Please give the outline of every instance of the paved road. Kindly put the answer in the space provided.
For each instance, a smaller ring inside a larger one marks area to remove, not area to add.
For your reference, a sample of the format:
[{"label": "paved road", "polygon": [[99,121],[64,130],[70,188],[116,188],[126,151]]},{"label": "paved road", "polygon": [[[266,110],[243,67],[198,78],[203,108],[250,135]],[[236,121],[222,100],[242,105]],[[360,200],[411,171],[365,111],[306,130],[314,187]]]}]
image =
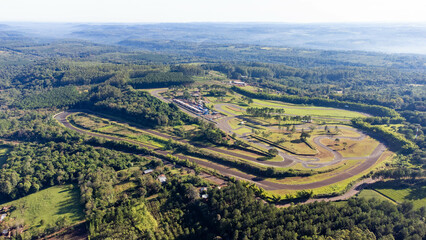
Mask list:
[{"label": "paved road", "polygon": [[[187,159],[202,166],[213,169],[225,175],[248,181],[255,183],[266,190],[277,190],[282,189],[299,190],[316,188],[325,186],[339,182],[351,177],[368,169],[376,162],[386,148],[376,148],[372,155],[365,161],[361,164],[345,172],[340,173],[333,177],[325,180],[307,184],[294,185],[277,183],[264,180],[262,180],[252,175],[232,169],[228,167],[208,161],[204,161],[179,154],[174,155],[182,159]],[[74,112],[70,111],[66,111],[55,115],[54,117],[67,128],[74,130],[81,133],[96,137],[99,137],[119,141],[127,141],[140,146],[154,150],[158,153],[165,155],[170,154],[170,152],[164,151],[155,147],[138,142],[117,137],[90,132],[77,128],[70,124],[66,118]]]},{"label": "paved road", "polygon": [[[316,144],[327,151],[332,153],[334,157],[332,161],[321,163],[319,159],[314,157],[302,157],[288,154],[282,151],[279,151],[280,156],[283,157],[283,161],[279,162],[262,162],[256,159],[252,161],[266,165],[280,167],[289,167],[297,163],[299,163],[306,168],[318,168],[332,165],[344,160],[357,159],[366,159],[363,163],[352,169],[336,176],[337,177],[344,177],[348,178],[361,172],[372,166],[386,149],[384,145],[380,143],[369,157],[343,158],[341,154],[322,144],[319,140],[326,138],[332,138],[327,136],[318,136],[313,139]],[[244,109],[234,104],[226,103],[220,103],[215,105],[215,108],[227,113],[232,116],[226,117],[216,120],[218,127],[228,133],[234,133],[234,131],[238,129],[232,129],[229,125],[228,121],[236,116],[235,114],[223,108],[225,106],[229,106],[237,109],[244,110]],[[239,135],[241,134],[236,133],[238,137],[250,142],[262,148],[268,149],[272,147],[261,142],[252,140],[248,138],[247,134]],[[338,137],[341,139],[346,139],[361,140],[367,136],[359,131],[357,131],[360,135],[360,137]],[[158,93],[165,91],[165,88],[151,92],[153,95],[164,101],[167,101]],[[332,178],[327,180],[330,182],[337,180]],[[266,104],[260,104],[265,106],[274,107]],[[368,116],[368,114],[362,113],[363,115]],[[288,107],[297,109],[298,107]],[[325,109],[334,109],[332,108],[322,108]],[[301,109],[307,109],[305,108],[298,108]]]},{"label": "paved road", "polygon": [[[325,162],[320,162],[320,159],[315,157],[306,157],[291,155],[283,151],[279,150],[280,157],[283,157],[283,161],[279,162],[272,162],[262,163],[265,165],[280,167],[289,167],[299,162],[303,167],[310,169],[314,169],[333,165],[338,163],[344,160],[361,159],[367,159],[372,156],[367,157],[345,158],[338,152],[326,146],[320,142],[323,139],[332,139],[332,137],[326,136],[318,136],[313,139],[315,144],[329,152],[334,155],[333,160]],[[231,112],[230,112],[223,108],[225,106],[230,106],[237,109],[243,109],[233,104],[225,103],[215,104],[215,108],[225,112],[232,116],[230,116],[217,120],[217,126],[226,132],[231,133],[236,133],[237,136],[258,146],[262,148],[268,149],[273,147],[259,141],[253,140],[248,138],[247,134],[239,134],[235,132],[238,129],[232,129],[229,124],[229,120],[239,117]],[[357,132],[361,136],[357,137],[339,137],[339,139],[348,139],[361,141],[367,136],[359,131],[355,129],[346,127],[340,127],[344,129],[349,129]],[[380,143],[376,149],[379,150],[385,148],[383,144]],[[258,160],[255,162],[259,162]]]}]

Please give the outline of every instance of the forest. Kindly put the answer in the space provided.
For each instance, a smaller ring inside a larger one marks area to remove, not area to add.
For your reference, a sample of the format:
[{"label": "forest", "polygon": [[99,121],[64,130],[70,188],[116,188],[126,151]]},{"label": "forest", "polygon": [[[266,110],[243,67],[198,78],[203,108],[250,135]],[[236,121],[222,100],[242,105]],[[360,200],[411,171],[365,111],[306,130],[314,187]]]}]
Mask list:
[{"label": "forest", "polygon": [[[235,158],[219,156],[200,148],[211,146],[243,148],[245,143],[236,141],[214,124],[202,121],[181,111],[175,103],[166,103],[151,95],[146,88],[160,88],[185,89],[189,86],[200,89],[205,85],[223,81],[223,85],[209,89],[209,97],[223,97],[229,90],[244,95],[246,100],[265,99],[290,103],[347,109],[367,113],[369,117],[348,120],[346,124],[354,126],[386,144],[389,149],[395,151],[397,160],[371,176],[418,181],[424,174],[426,154],[424,137],[425,127],[425,83],[424,56],[397,56],[358,52],[314,51],[308,54],[299,49],[289,50],[287,54],[265,50],[255,45],[207,44],[203,46],[181,42],[172,42],[127,40],[115,45],[106,45],[80,40],[37,41],[17,35],[0,37],[0,145],[8,149],[0,169],[0,197],[6,202],[40,192],[52,186],[70,184],[77,189],[84,212],[84,220],[81,226],[86,237],[93,239],[373,239],[426,239],[426,207],[415,209],[410,202],[395,204],[384,201],[355,198],[339,202],[320,202],[279,208],[258,198],[264,197],[264,191],[256,185],[226,177],[212,170],[203,170],[191,161],[176,156],[181,155],[210,161],[264,178],[315,175],[310,171],[277,169],[234,160]],[[149,149],[129,143],[88,136],[65,128],[51,116],[68,109],[83,109],[149,130],[157,131],[162,127],[174,130],[196,127],[197,133],[191,141],[198,141],[196,146],[163,138],[164,147]],[[13,235],[13,239],[36,239],[58,231],[54,226],[44,226]],[[258,117],[272,117],[286,112],[272,108],[247,108],[247,114]],[[236,87],[225,86],[231,80],[242,80],[253,86],[251,91]],[[227,182],[227,186],[220,187],[204,179],[202,174],[208,174]],[[309,192],[299,191],[300,198],[311,197]],[[167,177],[166,183],[160,183],[157,178],[163,174]],[[275,156],[277,152],[271,151],[258,154]],[[167,150],[173,151],[170,155],[159,154]],[[154,170],[149,174],[142,174],[147,169]],[[19,228],[19,223],[9,228]],[[139,51],[154,49],[159,51]]]}]

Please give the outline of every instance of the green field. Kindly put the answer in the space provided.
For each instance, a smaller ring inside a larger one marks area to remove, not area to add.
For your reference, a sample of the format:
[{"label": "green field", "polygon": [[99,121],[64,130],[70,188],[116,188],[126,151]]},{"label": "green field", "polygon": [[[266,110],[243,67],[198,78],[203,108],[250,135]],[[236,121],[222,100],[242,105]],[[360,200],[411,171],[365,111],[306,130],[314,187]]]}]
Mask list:
[{"label": "green field", "polygon": [[379,195],[378,199],[385,199],[387,198],[396,203],[411,202],[413,203],[415,209],[418,209],[422,207],[426,207],[426,186],[422,182],[414,184],[407,184],[403,182],[391,181],[385,182],[380,182],[373,185],[370,187],[374,190],[369,190],[367,189],[360,192],[359,197],[366,196],[371,198],[375,196],[369,192],[373,191],[376,192],[376,195]]},{"label": "green field", "polygon": [[369,189],[365,189],[361,191],[357,196],[359,198],[372,199],[372,198],[380,200],[385,200],[390,202],[395,203],[394,201],[386,197],[374,190]]},{"label": "green field", "polygon": [[[303,116],[306,115],[314,116],[319,117],[342,118],[349,118],[347,119],[358,117],[364,117],[366,116],[362,114],[357,112],[349,111],[341,109],[328,108],[314,107],[310,107],[312,106],[307,107],[302,105],[297,105],[299,106],[282,106],[281,108],[284,108],[286,114]],[[280,107],[275,104],[271,105],[268,105],[252,104],[252,107],[256,107],[260,108],[265,107],[280,108]]]},{"label": "green field", "polygon": [[6,221],[13,221],[17,223],[24,223],[26,229],[33,230],[38,229],[42,230],[49,226],[54,227],[59,219],[63,219],[70,225],[84,219],[83,207],[80,203],[79,189],[74,187],[73,185],[65,185],[61,186],[57,186],[48,188],[38,192],[16,200],[2,204],[2,206],[11,206],[17,208],[11,212],[10,217]]}]

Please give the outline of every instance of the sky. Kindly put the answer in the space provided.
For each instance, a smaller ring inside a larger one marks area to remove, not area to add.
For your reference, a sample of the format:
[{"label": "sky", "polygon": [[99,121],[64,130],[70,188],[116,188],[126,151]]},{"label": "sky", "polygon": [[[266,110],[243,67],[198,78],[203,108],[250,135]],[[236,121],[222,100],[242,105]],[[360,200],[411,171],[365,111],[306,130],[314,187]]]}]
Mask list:
[{"label": "sky", "polygon": [[417,22],[426,23],[426,0],[0,0],[0,22],[98,22],[137,23],[180,22],[271,22],[304,23],[347,22],[372,22],[376,23],[391,22]]}]

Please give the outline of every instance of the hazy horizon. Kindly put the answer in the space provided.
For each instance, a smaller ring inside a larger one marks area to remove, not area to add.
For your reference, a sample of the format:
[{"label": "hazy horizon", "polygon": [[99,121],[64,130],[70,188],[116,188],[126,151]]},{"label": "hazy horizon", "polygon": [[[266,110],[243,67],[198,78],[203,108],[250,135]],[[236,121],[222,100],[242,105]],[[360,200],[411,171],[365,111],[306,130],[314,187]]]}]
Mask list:
[{"label": "hazy horizon", "polygon": [[41,0],[37,1],[25,0],[16,0],[12,1],[4,1],[0,10],[0,22],[49,22],[72,23],[191,23],[208,22],[235,23],[239,22],[258,23],[379,23],[426,23],[426,16],[423,11],[426,7],[426,2],[421,0],[408,0],[404,1],[396,0],[349,0],[345,1],[335,0],[302,0],[298,1],[282,0],[265,0],[261,1],[247,0],[235,0],[231,1],[221,0],[212,1],[186,0],[177,1],[169,0],[150,1],[146,0],[124,0],[119,2],[114,0],[107,0],[100,2],[92,0],[57,1],[53,0]]},{"label": "hazy horizon", "polygon": [[369,23],[317,23],[311,24],[303,23],[113,23],[4,23],[0,27],[0,32],[20,33],[24,36],[60,39],[80,39],[98,43],[120,45],[124,41],[133,40],[156,41],[174,41],[191,43],[240,44],[301,48],[329,50],[350,50],[390,53],[426,54],[426,24],[410,23],[383,23],[379,24]]}]

